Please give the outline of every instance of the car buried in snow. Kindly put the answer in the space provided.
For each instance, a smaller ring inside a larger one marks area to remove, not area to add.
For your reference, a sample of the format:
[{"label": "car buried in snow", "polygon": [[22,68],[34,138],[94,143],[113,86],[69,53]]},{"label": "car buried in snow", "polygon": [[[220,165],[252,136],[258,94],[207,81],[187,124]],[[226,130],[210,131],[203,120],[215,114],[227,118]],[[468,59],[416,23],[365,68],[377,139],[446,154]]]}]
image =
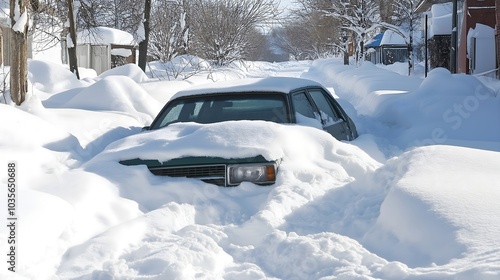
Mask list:
[{"label": "car buried in snow", "polygon": [[[167,103],[149,126],[142,130],[147,131],[169,129],[170,124],[187,123],[209,124],[232,121],[264,121],[282,124],[294,124],[317,127],[329,133],[338,140],[349,141],[355,139],[358,135],[355,125],[340,105],[333,97],[321,84],[307,79],[283,77],[268,77],[270,78],[245,79],[234,81],[220,82],[208,85],[194,87],[177,93]],[[236,186],[243,182],[250,182],[260,185],[269,185],[275,182],[280,160],[268,161],[261,155],[253,157],[236,159],[232,158],[197,156],[192,156],[177,158],[163,162],[155,159],[133,159],[119,161],[124,165],[146,165],[153,174],[174,177],[197,178],[205,182],[223,186]]]}]

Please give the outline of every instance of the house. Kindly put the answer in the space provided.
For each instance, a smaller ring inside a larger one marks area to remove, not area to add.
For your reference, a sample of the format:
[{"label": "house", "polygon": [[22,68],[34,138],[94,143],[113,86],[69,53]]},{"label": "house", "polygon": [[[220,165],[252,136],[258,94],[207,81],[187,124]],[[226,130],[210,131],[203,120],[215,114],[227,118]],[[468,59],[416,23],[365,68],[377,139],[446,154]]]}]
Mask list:
[{"label": "house", "polygon": [[391,30],[387,30],[374,36],[371,40],[367,42],[364,46],[366,50],[366,55],[365,59],[375,64],[381,63],[385,65],[392,64],[396,62],[406,62],[408,59],[408,47],[403,37]]},{"label": "house", "polygon": [[[499,1],[491,0],[457,0],[457,42],[456,57],[457,61],[456,68],[458,73],[462,73],[488,75],[493,75],[500,61],[500,53],[498,53],[500,41],[497,27],[496,31],[497,37],[495,41],[495,25],[497,24],[498,10],[494,7],[499,5]],[[416,11],[423,14],[427,14],[430,18],[428,27],[429,33],[428,46],[431,68],[440,67],[445,67],[451,70],[450,63],[451,37],[453,2],[449,0],[422,0],[417,6]]]},{"label": "house", "polygon": [[[129,63],[136,63],[136,55],[137,43],[132,34],[119,30],[106,27],[98,27],[77,32],[77,47],[76,49],[78,66],[88,68],[94,69],[98,75],[105,71],[115,67]],[[63,57],[63,62],[67,62],[67,57]],[[68,43],[72,42],[68,35]],[[67,51],[65,55],[67,56]]]},{"label": "house", "polygon": [[381,41],[384,34],[383,32],[376,35],[365,44],[364,46],[366,50],[366,59],[367,61],[371,61],[372,63],[377,64],[381,63],[380,46],[380,41]]}]

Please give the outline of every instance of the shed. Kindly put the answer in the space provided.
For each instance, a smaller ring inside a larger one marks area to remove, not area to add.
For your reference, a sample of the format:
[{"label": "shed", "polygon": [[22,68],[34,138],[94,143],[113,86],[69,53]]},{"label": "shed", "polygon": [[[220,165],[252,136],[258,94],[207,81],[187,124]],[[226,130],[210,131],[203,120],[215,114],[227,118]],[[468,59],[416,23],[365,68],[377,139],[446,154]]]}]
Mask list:
[{"label": "shed", "polygon": [[366,59],[376,64],[381,63],[385,65],[392,64],[396,62],[403,62],[407,61],[408,57],[408,47],[406,43],[404,38],[400,35],[391,30],[387,30],[384,32],[380,33],[373,37],[370,41],[365,44],[366,54]]},{"label": "shed", "polygon": [[[116,29],[105,27],[98,27],[96,28],[88,29],[77,32],[77,58],[79,66],[94,69],[98,75],[105,71],[115,67],[130,63],[136,63],[136,57],[137,43],[132,34]],[[71,41],[68,35],[67,39],[69,43]]]},{"label": "shed", "polygon": [[[13,32],[8,23],[10,20],[7,15],[9,13],[2,9],[0,11],[0,65],[9,66],[11,65],[11,43]],[[32,58],[32,41],[33,39],[31,34],[28,34],[28,58]]]}]

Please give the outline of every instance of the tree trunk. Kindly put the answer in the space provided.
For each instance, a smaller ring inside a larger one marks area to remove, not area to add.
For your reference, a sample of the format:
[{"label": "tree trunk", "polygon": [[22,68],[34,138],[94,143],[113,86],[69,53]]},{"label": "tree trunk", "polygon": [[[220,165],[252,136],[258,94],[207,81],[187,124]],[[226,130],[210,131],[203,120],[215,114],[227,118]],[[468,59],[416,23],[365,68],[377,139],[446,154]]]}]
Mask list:
[{"label": "tree trunk", "polygon": [[345,65],[349,65],[349,49],[348,38],[346,34],[345,34],[342,36],[344,48],[343,53],[344,66]]},{"label": "tree trunk", "polygon": [[348,50],[344,50],[343,53],[344,66],[345,65],[349,65],[349,55]]},{"label": "tree trunk", "polygon": [[414,11],[413,7],[413,3],[414,2],[410,1],[410,5],[409,30],[409,35],[408,54],[408,76],[410,76],[413,71],[413,15]]},{"label": "tree trunk", "polygon": [[410,36],[410,42],[408,46],[408,76],[410,76],[413,71],[413,39],[411,34]]},{"label": "tree trunk", "polygon": [[[25,26],[18,27],[23,29],[12,30],[11,51],[10,85],[11,98],[14,103],[19,106],[25,101],[27,90],[28,92],[27,74],[28,70],[27,61],[28,37],[27,38],[28,30],[27,20]],[[10,16],[12,27],[16,27],[16,21],[21,19],[16,17],[16,7],[20,13],[20,14],[27,13],[27,0],[10,0]]]},{"label": "tree trunk", "polygon": [[145,72],[146,70],[147,54],[150,28],[149,24],[150,22],[151,0],[145,0],[144,19],[143,25],[144,27],[144,39],[139,44],[139,59],[138,64],[141,69]]},{"label": "tree trunk", "polygon": [[79,74],[77,61],[76,46],[77,46],[76,29],[74,17],[74,9],[73,0],[68,0],[68,6],[69,10],[68,17],[70,24],[69,31],[71,42],[67,42],[69,59],[69,63],[70,71],[75,74],[78,79],[80,79]]}]

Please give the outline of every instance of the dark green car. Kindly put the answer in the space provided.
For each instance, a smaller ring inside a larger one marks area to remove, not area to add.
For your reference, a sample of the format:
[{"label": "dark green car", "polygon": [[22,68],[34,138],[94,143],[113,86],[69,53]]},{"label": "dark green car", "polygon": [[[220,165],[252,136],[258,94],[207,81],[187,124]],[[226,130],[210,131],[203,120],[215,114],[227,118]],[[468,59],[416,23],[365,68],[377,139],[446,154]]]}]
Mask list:
[{"label": "dark green car", "polygon": [[[143,129],[147,130],[168,129],[170,124],[185,122],[193,122],[201,124],[207,124],[227,121],[250,120],[267,121],[285,124],[296,124],[316,127],[324,130],[337,139],[349,141],[354,139],[358,136],[355,125],[339,104],[325,88],[314,81],[297,78],[273,77],[272,78],[252,79],[216,83],[212,85],[194,88],[177,93],[164,107],[149,127]],[[133,159],[121,161],[123,165],[134,165],[145,164],[153,174],[165,176],[195,178],[221,186],[236,186],[243,182],[250,182],[262,185],[267,185],[275,182],[280,160],[268,161],[262,156],[237,159],[227,159],[220,157],[204,157],[190,156],[162,162],[155,159]]]}]

